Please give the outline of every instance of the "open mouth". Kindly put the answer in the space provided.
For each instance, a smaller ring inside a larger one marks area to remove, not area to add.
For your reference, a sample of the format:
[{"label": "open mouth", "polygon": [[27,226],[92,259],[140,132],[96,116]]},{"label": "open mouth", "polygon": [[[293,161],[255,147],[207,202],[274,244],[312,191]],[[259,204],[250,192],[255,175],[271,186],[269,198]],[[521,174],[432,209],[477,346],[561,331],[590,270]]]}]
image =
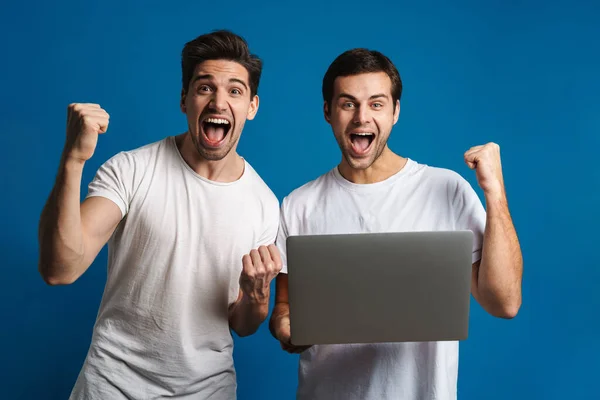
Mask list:
[{"label": "open mouth", "polygon": [[350,133],[350,139],[352,146],[352,151],[358,155],[366,154],[369,150],[373,141],[374,141],[375,135],[373,132],[362,132],[358,133]]},{"label": "open mouth", "polygon": [[224,140],[229,132],[231,128],[231,123],[227,119],[215,117],[210,117],[205,119],[201,123],[201,128],[203,132],[205,138],[209,145],[213,146],[217,146],[221,144]]}]

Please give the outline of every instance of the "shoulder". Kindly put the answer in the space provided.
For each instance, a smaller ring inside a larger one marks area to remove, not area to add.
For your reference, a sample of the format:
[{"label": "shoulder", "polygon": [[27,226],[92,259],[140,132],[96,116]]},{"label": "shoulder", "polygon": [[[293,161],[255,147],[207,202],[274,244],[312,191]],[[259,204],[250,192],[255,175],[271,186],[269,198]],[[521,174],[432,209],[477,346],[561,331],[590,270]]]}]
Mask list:
[{"label": "shoulder", "polygon": [[472,190],[471,184],[461,174],[454,170],[448,168],[424,164],[412,161],[414,165],[410,172],[414,175],[418,175],[422,183],[430,186],[432,190],[441,189],[447,191],[452,198],[461,192],[468,190]]},{"label": "shoulder", "polygon": [[262,203],[266,204],[268,207],[275,208],[279,209],[279,201],[275,194],[269,186],[259,174],[246,159],[245,161],[246,173],[248,174],[247,178],[250,186],[253,192],[257,194]]},{"label": "shoulder", "polygon": [[145,167],[150,161],[156,157],[159,152],[168,151],[171,138],[169,137],[157,141],[128,150],[124,150],[117,153],[104,162],[103,167],[106,168],[116,168],[121,171],[126,172],[129,170],[134,170]]},{"label": "shoulder", "polygon": [[417,162],[418,161],[411,160],[414,165],[412,169],[412,174],[420,174],[424,179],[432,181],[438,183],[442,183],[457,184],[460,182],[464,182],[465,180],[459,173],[451,169]]},{"label": "shoulder", "polygon": [[304,208],[310,208],[321,199],[331,185],[333,177],[333,169],[325,173],[314,179],[309,181],[290,192],[282,201],[282,207],[284,214],[287,214],[297,212]]}]

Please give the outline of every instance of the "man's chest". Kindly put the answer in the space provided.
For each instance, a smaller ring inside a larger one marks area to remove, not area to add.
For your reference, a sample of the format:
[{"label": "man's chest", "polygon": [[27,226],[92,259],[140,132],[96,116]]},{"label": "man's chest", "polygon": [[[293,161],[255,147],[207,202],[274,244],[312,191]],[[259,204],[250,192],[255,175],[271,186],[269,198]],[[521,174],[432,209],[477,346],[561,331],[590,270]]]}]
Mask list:
[{"label": "man's chest", "polygon": [[260,210],[260,200],[253,197],[251,193],[229,190],[207,190],[201,187],[187,187],[182,185],[168,188],[149,187],[143,196],[138,196],[132,203],[129,216],[131,220],[129,226],[135,236],[151,245],[163,248],[190,248],[199,249],[205,255],[219,250],[222,256],[230,252],[233,257],[238,257],[239,249],[250,250],[264,230],[263,221]]},{"label": "man's chest", "polygon": [[314,206],[306,209],[296,218],[296,234],[332,234],[419,231],[452,229],[453,223],[452,208],[446,198],[423,195],[411,195],[411,193],[391,193],[387,195],[382,193],[376,196],[334,196],[322,198],[315,202]]}]

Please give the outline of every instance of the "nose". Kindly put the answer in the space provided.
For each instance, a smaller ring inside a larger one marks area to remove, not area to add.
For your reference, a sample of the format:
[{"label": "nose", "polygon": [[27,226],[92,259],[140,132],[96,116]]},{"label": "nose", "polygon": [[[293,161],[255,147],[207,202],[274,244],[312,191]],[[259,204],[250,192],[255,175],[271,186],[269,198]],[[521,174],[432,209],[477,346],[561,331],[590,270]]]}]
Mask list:
[{"label": "nose", "polygon": [[370,122],[370,116],[368,108],[362,107],[358,106],[360,107],[356,107],[356,111],[355,112],[353,121],[354,123],[355,124],[359,126],[367,124]]},{"label": "nose", "polygon": [[221,90],[216,90],[211,98],[210,107],[220,113],[227,110],[226,94]]}]

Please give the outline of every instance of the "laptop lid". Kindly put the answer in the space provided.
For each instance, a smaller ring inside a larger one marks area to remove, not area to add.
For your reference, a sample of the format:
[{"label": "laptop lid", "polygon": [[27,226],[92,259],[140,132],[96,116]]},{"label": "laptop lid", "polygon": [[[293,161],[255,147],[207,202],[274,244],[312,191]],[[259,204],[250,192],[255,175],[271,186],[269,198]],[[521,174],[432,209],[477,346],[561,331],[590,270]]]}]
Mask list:
[{"label": "laptop lid", "polygon": [[473,233],[469,231],[435,231],[423,232],[371,233],[291,236],[287,238],[287,259],[289,290],[291,340],[294,345],[463,340],[468,337],[472,260]]}]

